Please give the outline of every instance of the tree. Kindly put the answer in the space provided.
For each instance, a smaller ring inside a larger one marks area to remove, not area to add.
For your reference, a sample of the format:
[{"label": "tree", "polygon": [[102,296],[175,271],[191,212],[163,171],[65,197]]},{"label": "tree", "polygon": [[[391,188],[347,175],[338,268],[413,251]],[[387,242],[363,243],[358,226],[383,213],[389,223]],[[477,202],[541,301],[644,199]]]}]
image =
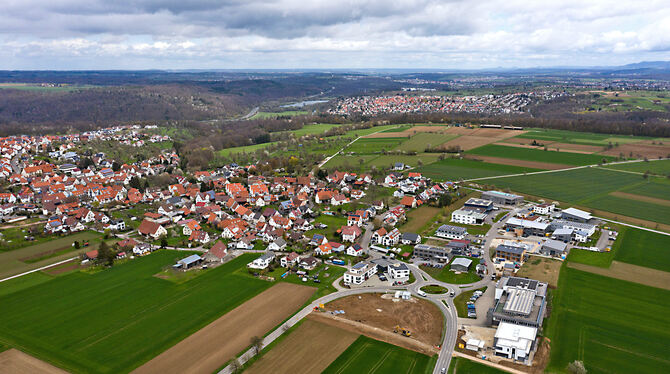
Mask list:
[{"label": "tree", "polygon": [[450,205],[452,202],[452,198],[450,194],[445,194],[447,193],[440,195],[438,199],[438,206],[440,207],[444,207]]},{"label": "tree", "polygon": [[130,179],[129,184],[129,185],[131,188],[135,188],[138,190],[143,191],[143,188],[141,180],[136,176],[134,176]]},{"label": "tree", "polygon": [[587,372],[586,367],[585,369],[583,361],[576,360],[568,364],[568,371],[573,374],[586,374]]},{"label": "tree", "polygon": [[75,249],[80,249],[80,245],[79,241],[74,241],[74,244],[73,242]]},{"label": "tree", "polygon": [[98,254],[97,261],[102,264],[108,266],[112,266],[115,256],[114,252],[111,249],[106,242],[102,241],[98,249]]},{"label": "tree", "polygon": [[167,238],[164,235],[163,238],[162,236],[160,240],[161,246],[161,248],[166,248],[168,244]]},{"label": "tree", "polygon": [[229,365],[230,371],[232,373],[236,373],[241,369],[242,365],[240,364],[239,359],[235,358]]},{"label": "tree", "polygon": [[263,340],[262,338],[257,336],[253,336],[251,339],[251,344],[255,354],[258,354],[262,348],[263,344]]},{"label": "tree", "polygon": [[120,170],[121,166],[117,161],[114,161],[112,164],[112,170],[115,171],[115,172]]}]

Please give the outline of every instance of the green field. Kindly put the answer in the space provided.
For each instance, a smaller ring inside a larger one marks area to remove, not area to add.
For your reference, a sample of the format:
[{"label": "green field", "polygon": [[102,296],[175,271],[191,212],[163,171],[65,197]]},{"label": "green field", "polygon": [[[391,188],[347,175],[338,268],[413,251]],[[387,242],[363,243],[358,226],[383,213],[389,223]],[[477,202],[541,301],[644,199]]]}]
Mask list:
[{"label": "green field", "polygon": [[365,373],[369,374],[424,373],[432,373],[433,368],[436,356],[430,357],[420,353],[412,351],[366,337],[362,335],[353,343],[332,363],[324,370],[323,374],[360,374]]},{"label": "green field", "polygon": [[[500,188],[508,188],[514,191],[579,205],[590,208],[599,209],[617,214],[663,223],[670,224],[670,207],[656,204],[608,195],[615,191],[631,191],[649,183],[640,175],[619,172],[595,167],[572,170],[559,171],[551,173],[493,179],[486,179],[480,182],[494,185]],[[670,185],[668,185],[667,193],[670,194]]]},{"label": "green field", "polygon": [[419,168],[415,171],[421,172],[424,176],[437,181],[455,180],[475,178],[480,178],[510,174],[516,174],[539,171],[538,169],[527,168],[509,165],[501,165],[466,159],[447,158]]},{"label": "green field", "polygon": [[269,143],[264,143],[238,147],[228,148],[222,149],[217,152],[220,156],[224,156],[225,157],[235,153],[251,153],[255,152],[260,149],[263,149],[269,146],[278,143],[276,142],[267,142]]},{"label": "green field", "polygon": [[400,145],[402,143],[407,140],[407,138],[400,138],[363,138],[359,139],[343,150],[343,153],[348,153],[352,152],[358,154],[371,154],[380,153],[384,150],[389,151]]},{"label": "green field", "polygon": [[661,175],[666,176],[670,174],[670,160],[651,160],[653,161],[644,162],[626,163],[622,164],[608,165],[607,168],[621,170],[637,172],[643,173],[647,171],[653,174]]},{"label": "green field", "polygon": [[281,117],[288,117],[311,114],[307,111],[293,111],[271,112],[262,112],[262,111],[257,113],[249,119],[267,119]]},{"label": "green field", "polygon": [[[102,235],[96,232],[90,231],[82,232],[63,237],[46,237],[45,240],[36,244],[5,252],[0,252],[0,278],[16,274],[63,260],[96,248],[94,244],[99,242]],[[82,247],[77,250],[72,245],[76,241],[82,243],[88,241],[92,244],[90,247]]]},{"label": "green field", "polygon": [[554,292],[553,305],[550,319],[546,322],[545,335],[551,339],[551,359],[547,368],[547,372],[567,372],[566,368],[569,363],[575,360],[582,360],[590,374],[607,373],[657,373],[670,372],[670,364],[667,353],[667,348],[670,344],[670,291],[619,280],[577,270],[563,266],[560,275],[558,289]]},{"label": "green field", "polygon": [[409,140],[407,140],[397,147],[396,150],[407,151],[411,151],[422,152],[428,147],[436,147],[459,136],[455,134],[450,134],[430,133],[422,132],[412,136]]},{"label": "green field", "polygon": [[306,135],[312,135],[324,133],[324,132],[340,125],[336,124],[311,124],[303,126],[301,129],[289,131],[286,131],[292,133],[296,137],[300,137]]},{"label": "green field", "polygon": [[607,95],[596,93],[590,93],[588,94],[592,99],[591,105],[586,108],[586,111],[623,111],[627,112],[644,110],[659,111],[664,112],[668,111],[667,107],[670,103],[670,99],[663,93],[651,91],[628,91],[615,95]]},{"label": "green field", "polygon": [[56,92],[68,92],[83,89],[88,89],[96,86],[83,85],[85,86],[76,86],[68,85],[51,87],[49,86],[41,86],[37,84],[25,83],[4,83],[0,85],[0,89],[12,89],[30,91]]},{"label": "green field", "polygon": [[74,373],[118,373],[127,372],[140,365],[263,290],[270,287],[272,283],[250,277],[245,270],[237,271],[254,258],[254,254],[244,255],[216,268],[205,271],[196,278],[179,284],[152,276],[189,253],[170,251],[160,251],[148,256],[142,257],[94,274],[75,272],[0,297],[0,321],[0,344],[15,347]]},{"label": "green field", "polygon": [[670,236],[641,230],[629,227],[624,227],[619,231],[619,235],[613,249],[615,260],[632,264],[670,272]]},{"label": "green field", "polygon": [[[479,258],[470,258],[472,262],[468,272],[458,274],[454,271],[450,271],[450,264],[445,265],[443,268],[437,268],[421,266],[421,269],[437,280],[447,283],[454,284],[465,284],[477,282],[482,279],[477,274],[475,269],[481,260]],[[464,256],[457,256],[453,259],[459,258]]]},{"label": "green field", "polygon": [[604,159],[610,161],[616,159],[609,156],[605,156],[593,154],[583,154],[566,152],[548,151],[543,150],[514,147],[493,144],[489,144],[466,152],[475,155],[498,157],[522,160],[530,160],[538,162],[543,162],[578,166],[585,165],[598,164]]},{"label": "green field", "polygon": [[501,374],[506,372],[465,358],[459,357],[453,357],[450,364],[448,372],[450,374]]},{"label": "green field", "polygon": [[650,177],[647,183],[642,184],[629,189],[622,190],[623,192],[632,193],[638,195],[647,196],[660,199],[668,200],[669,205],[670,203],[670,180],[667,179],[653,178]]},{"label": "green field", "polygon": [[611,142],[614,144],[618,142],[619,144],[629,143],[651,138],[630,136],[614,136],[610,134],[603,134],[583,132],[578,132],[562,130],[544,129],[528,129],[526,133],[516,136],[516,138],[543,140],[564,143],[580,144],[600,146],[606,146]]}]

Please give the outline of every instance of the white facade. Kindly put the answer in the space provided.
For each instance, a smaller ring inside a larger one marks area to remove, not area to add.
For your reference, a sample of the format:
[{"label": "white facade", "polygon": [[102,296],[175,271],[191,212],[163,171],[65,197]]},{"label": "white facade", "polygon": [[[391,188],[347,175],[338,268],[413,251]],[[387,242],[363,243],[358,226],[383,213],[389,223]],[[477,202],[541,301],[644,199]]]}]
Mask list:
[{"label": "white facade", "polygon": [[396,264],[389,265],[388,268],[388,274],[391,279],[405,279],[409,278],[410,274],[410,270],[408,266],[406,264],[402,263],[394,263]]},{"label": "white facade", "polygon": [[349,270],[345,273],[343,279],[345,284],[359,285],[369,278],[373,275],[377,273],[377,266],[373,264],[362,262],[356,264]]},{"label": "white facade", "polygon": [[495,334],[495,354],[501,356],[516,360],[525,361],[528,357],[532,349],[537,333],[537,328],[518,325],[506,322],[501,322],[498,327]]},{"label": "white facade", "polygon": [[474,211],[468,210],[458,209],[452,213],[451,222],[472,225],[482,225],[483,221],[486,217],[486,214]]},{"label": "white facade", "polygon": [[553,212],[556,205],[552,204],[541,204],[539,205],[535,205],[533,209],[533,212],[538,214],[547,215]]}]

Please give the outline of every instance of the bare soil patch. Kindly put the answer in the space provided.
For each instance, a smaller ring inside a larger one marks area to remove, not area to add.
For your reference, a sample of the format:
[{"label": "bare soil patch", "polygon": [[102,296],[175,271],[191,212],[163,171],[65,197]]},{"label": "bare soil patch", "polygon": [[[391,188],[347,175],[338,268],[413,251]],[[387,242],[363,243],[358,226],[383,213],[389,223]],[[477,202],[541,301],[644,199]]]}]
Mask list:
[{"label": "bare soil patch", "polygon": [[628,193],[616,191],[610,193],[610,195],[623,198],[639,201],[651,203],[664,206],[670,206],[670,200],[663,199],[646,196],[639,195]]},{"label": "bare soil patch", "polygon": [[245,373],[251,374],[276,373],[291,373],[318,374],[322,372],[342,353],[356,340],[360,334],[307,318],[299,327],[247,369]]},{"label": "bare soil patch", "polygon": [[10,349],[1,353],[0,354],[0,373],[7,374],[23,374],[30,373],[53,374],[67,374],[67,372],[48,363],[38,359],[23,352],[16,349]]},{"label": "bare soil patch", "polygon": [[72,271],[81,268],[81,266],[77,260],[72,260],[43,270],[44,273],[51,275],[58,275]]},{"label": "bare soil patch", "polygon": [[663,271],[616,261],[613,260],[609,268],[603,268],[577,263],[568,263],[569,267],[609,277],[632,282],[663,289],[670,290],[670,272]]},{"label": "bare soil patch", "polygon": [[442,144],[439,148],[443,149],[447,149],[451,147],[459,146],[463,150],[467,151],[476,148],[495,142],[498,139],[490,137],[483,137],[477,136],[465,135],[458,138],[450,140]]},{"label": "bare soil patch", "polygon": [[439,352],[436,347],[396,333],[362,323],[326,313],[314,312],[307,316],[309,318],[350,332],[364,335],[371,338],[411,350],[431,356]]},{"label": "bare soil patch", "polygon": [[443,316],[439,308],[429,301],[415,298],[408,300],[395,301],[388,295],[372,294],[350,296],[335,300],[326,305],[326,311],[344,310],[346,314],[340,315],[341,318],[358,322],[387,331],[392,334],[401,336],[393,332],[395,326],[399,325],[410,330],[412,334],[411,339],[419,341],[431,346],[439,345],[442,337]]},{"label": "bare soil patch", "polygon": [[211,373],[249,346],[252,336],[263,336],[269,331],[287,318],[305,303],[316,290],[316,288],[287,283],[279,283],[239,306],[167,350],[134,371],[136,373]]},{"label": "bare soil patch", "polygon": [[550,259],[542,257],[532,256],[521,266],[517,273],[517,276],[522,277],[539,280],[548,284],[553,287],[557,286],[562,261],[554,259]]},{"label": "bare soil patch", "polygon": [[669,157],[670,153],[670,145],[652,145],[650,141],[641,141],[641,142],[629,144],[623,144],[602,152],[601,153],[605,155],[616,156],[622,154],[626,157],[629,157],[632,153],[632,157],[643,158],[645,157],[650,158]]},{"label": "bare soil patch", "polygon": [[474,155],[467,154],[463,157],[470,159],[480,160],[485,162],[498,164],[518,166],[539,169],[552,170],[556,170],[569,168],[574,167],[570,165],[550,163],[534,161],[524,160],[520,160],[497,157],[490,156]]},{"label": "bare soil patch", "polygon": [[510,130],[496,129],[484,128],[480,128],[475,130],[473,135],[483,137],[492,137],[500,139],[504,139],[514,137],[526,133],[526,131],[520,130]]}]

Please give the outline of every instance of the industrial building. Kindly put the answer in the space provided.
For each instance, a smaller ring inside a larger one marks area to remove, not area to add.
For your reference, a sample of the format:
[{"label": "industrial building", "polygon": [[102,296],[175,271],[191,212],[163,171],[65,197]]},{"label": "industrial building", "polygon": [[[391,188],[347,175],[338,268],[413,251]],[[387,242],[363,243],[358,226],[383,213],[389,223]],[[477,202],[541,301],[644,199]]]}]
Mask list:
[{"label": "industrial building", "polygon": [[525,245],[516,245],[522,243],[516,243],[512,244],[511,243],[507,244],[501,244],[496,247],[495,252],[495,257],[509,261],[516,262],[521,262],[525,260],[526,254],[529,248]]},{"label": "industrial building", "polygon": [[566,209],[561,212],[561,218],[565,219],[565,220],[585,223],[589,221],[593,218],[591,214],[587,212],[572,207],[567,209]]},{"label": "industrial building", "polygon": [[546,302],[547,284],[536,280],[514,277],[502,277],[496,285],[495,296],[495,306],[489,310],[488,316],[492,324],[495,325],[505,322],[517,325],[533,327],[537,328],[541,326],[545,313]]},{"label": "industrial building", "polygon": [[450,225],[442,225],[436,230],[435,236],[443,238],[452,239],[463,239],[468,234],[467,229],[462,227]]},{"label": "industrial building", "polygon": [[481,225],[483,224],[487,214],[474,210],[467,210],[462,208],[452,212],[451,222],[463,224],[474,225]]},{"label": "industrial building", "polygon": [[507,193],[499,191],[486,191],[482,193],[482,199],[489,200],[496,204],[501,205],[516,205],[522,203],[524,200],[523,196]]},{"label": "industrial building", "polygon": [[414,248],[413,256],[420,258],[424,258],[441,262],[449,262],[452,257],[451,251],[448,248],[431,246],[426,244],[417,244]]},{"label": "industrial building", "polygon": [[462,272],[467,272],[472,264],[472,260],[466,258],[460,257],[454,259],[451,264],[450,267],[451,270]]},{"label": "industrial building", "polygon": [[540,253],[551,256],[556,257],[560,257],[567,254],[567,244],[562,241],[557,240],[549,239],[541,246]]},{"label": "industrial building", "polygon": [[463,208],[467,210],[474,209],[479,209],[484,212],[488,212],[492,210],[494,206],[493,201],[485,199],[469,198],[464,204]]},{"label": "industrial building", "polygon": [[531,235],[544,236],[550,229],[550,223],[539,220],[533,220],[523,219],[512,217],[506,223],[507,229],[514,230],[520,230],[523,235]]}]

